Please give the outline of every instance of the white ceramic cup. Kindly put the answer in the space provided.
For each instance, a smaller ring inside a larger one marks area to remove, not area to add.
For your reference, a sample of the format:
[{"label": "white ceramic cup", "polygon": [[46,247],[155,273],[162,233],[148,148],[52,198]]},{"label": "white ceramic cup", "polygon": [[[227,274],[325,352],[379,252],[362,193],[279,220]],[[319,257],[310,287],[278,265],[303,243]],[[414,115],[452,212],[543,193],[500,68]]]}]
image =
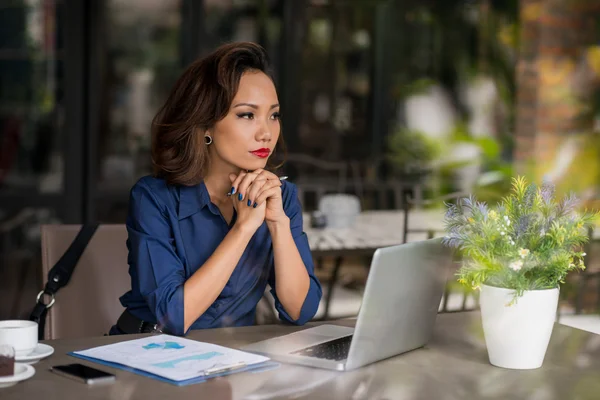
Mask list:
[{"label": "white ceramic cup", "polygon": [[9,345],[13,347],[15,351],[15,356],[19,357],[27,355],[34,351],[38,343],[38,325],[36,322],[25,320],[4,320],[0,322],[0,345],[3,344]]}]

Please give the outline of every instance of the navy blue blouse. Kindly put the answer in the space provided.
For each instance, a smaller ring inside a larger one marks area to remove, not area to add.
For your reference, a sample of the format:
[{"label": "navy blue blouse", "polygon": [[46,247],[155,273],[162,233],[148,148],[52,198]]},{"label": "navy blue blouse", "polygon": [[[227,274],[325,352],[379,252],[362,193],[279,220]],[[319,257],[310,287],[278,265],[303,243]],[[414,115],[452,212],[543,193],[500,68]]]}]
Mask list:
[{"label": "navy blue blouse", "polygon": [[[222,241],[235,222],[235,213],[230,225],[226,222],[216,205],[212,203],[204,183],[189,187],[167,185],[164,180],[148,176],[139,180],[131,190],[129,210],[127,221],[129,255],[128,259],[132,288],[120,298],[121,304],[135,316],[145,321],[163,324],[172,334],[184,335],[184,305],[183,288],[185,281],[201,267]],[[287,314],[278,299],[275,287],[276,280],[272,243],[269,231],[265,222],[254,234],[222,292],[211,306],[192,325],[190,329],[214,328],[228,326],[242,326],[254,324],[256,306],[269,284],[281,320],[300,325],[309,321],[316,313],[322,294],[320,283],[314,274],[313,261],[306,235],[303,231],[302,212],[295,185],[284,181],[282,188],[283,209],[290,220],[291,232],[310,278],[310,286],[298,319],[294,320]]]}]

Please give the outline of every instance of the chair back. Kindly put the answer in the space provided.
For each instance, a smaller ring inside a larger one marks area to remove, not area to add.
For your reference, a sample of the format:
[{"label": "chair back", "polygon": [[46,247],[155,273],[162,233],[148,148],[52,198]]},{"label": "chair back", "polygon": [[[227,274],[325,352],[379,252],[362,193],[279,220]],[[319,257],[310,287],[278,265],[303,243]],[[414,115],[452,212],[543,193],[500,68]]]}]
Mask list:
[{"label": "chair back", "polygon": [[348,180],[349,170],[347,162],[322,160],[305,154],[297,154],[291,153],[288,154],[282,171],[285,175],[289,175],[292,182],[296,185],[299,199],[302,204],[304,211],[312,211],[318,208],[319,201],[325,194],[345,193],[348,187]]},{"label": "chair back", "polygon": [[[52,339],[94,336],[101,336],[109,332],[111,326],[115,324],[123,309],[118,298],[131,288],[127,257],[128,253],[126,245],[127,233],[125,225],[100,225],[80,258],[68,284],[57,292],[55,304],[48,310],[44,336],[46,340]],[[41,230],[42,264],[42,281],[45,286],[49,271],[63,255],[76,237],[81,227],[80,225],[42,225]]]}]

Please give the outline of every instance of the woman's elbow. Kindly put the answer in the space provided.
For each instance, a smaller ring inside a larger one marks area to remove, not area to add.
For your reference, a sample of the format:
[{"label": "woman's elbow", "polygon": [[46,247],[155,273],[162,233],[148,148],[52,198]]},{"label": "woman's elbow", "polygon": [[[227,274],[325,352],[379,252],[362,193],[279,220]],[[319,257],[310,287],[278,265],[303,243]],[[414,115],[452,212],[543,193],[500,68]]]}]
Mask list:
[{"label": "woman's elbow", "polygon": [[303,325],[307,323],[313,319],[317,312],[320,302],[322,295],[320,288],[314,288],[313,290],[309,290],[309,292],[305,301],[296,318],[292,322],[293,324],[298,325]]},{"label": "woman's elbow", "polygon": [[158,327],[162,329],[164,333],[180,336],[184,336],[187,332],[189,328],[186,324],[184,316],[183,288],[182,286],[175,289],[169,293],[165,293],[161,296],[157,292],[147,297],[147,301],[155,315]]}]

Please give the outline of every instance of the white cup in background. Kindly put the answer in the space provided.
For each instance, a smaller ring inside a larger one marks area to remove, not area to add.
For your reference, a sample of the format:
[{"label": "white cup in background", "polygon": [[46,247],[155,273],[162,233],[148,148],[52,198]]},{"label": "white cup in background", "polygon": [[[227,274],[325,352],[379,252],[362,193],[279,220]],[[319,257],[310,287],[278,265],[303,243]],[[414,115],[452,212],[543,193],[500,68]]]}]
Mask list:
[{"label": "white cup in background", "polygon": [[25,356],[34,351],[38,344],[38,325],[36,322],[25,320],[4,320],[0,322],[0,345],[4,344],[12,346],[14,348],[16,357],[20,357]]}]

